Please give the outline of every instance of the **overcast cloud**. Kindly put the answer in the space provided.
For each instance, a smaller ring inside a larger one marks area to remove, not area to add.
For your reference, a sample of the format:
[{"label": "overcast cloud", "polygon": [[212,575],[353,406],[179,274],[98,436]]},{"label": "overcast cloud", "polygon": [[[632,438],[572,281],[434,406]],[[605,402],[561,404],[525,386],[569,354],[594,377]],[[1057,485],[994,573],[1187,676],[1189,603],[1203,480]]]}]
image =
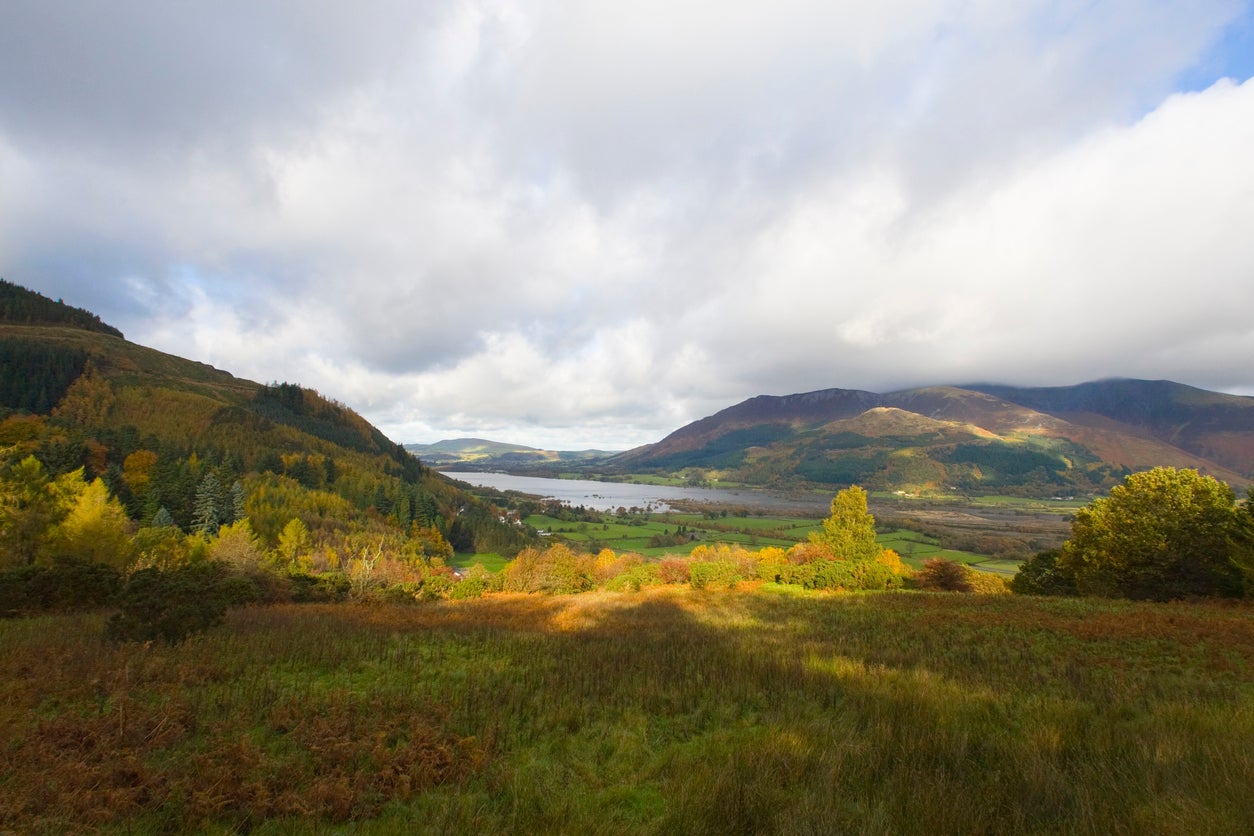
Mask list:
[{"label": "overcast cloud", "polygon": [[1165,378],[1223,391],[1254,393],[1254,17],[1250,2],[1127,0],[889,0],[874,4],[817,0],[711,3],[507,0],[337,2],[8,0],[0,33],[0,276],[97,312],[133,340],[260,381],[296,381],[350,404],[399,442],[477,435],[561,449],[634,447],[747,397],[838,387],[881,391],[937,383],[1069,384],[1110,376]]}]

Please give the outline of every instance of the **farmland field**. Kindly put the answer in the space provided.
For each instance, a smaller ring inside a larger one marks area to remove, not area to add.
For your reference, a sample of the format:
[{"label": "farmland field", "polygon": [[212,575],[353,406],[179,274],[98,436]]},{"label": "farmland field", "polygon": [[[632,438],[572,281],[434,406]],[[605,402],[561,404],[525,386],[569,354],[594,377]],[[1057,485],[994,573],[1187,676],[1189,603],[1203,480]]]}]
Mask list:
[{"label": "farmland field", "polygon": [[177,646],[104,643],[102,613],[0,621],[0,828],[24,833],[230,831],[301,834],[345,824],[360,832],[500,832],[1231,833],[1247,831],[1254,805],[1254,610],[1247,604],[1162,604],[927,593],[815,594],[768,585],[723,592],[680,590],[552,596],[498,595],[472,601],[401,605],[284,605],[233,610],[226,623]]},{"label": "farmland field", "polygon": [[[667,554],[688,554],[700,544],[722,543],[735,544],[754,550],[769,546],[785,548],[807,540],[810,532],[821,529],[822,519],[812,518],[728,515],[711,518],[700,514],[666,514],[632,515],[621,519],[609,514],[600,521],[570,521],[544,515],[533,515],[523,520],[527,524],[585,548],[590,545],[655,557]],[[927,559],[939,557],[984,568],[989,556],[941,547],[938,538],[903,529],[881,533],[877,539],[883,547],[897,551],[905,563],[916,569]],[[663,546],[649,546],[652,538],[676,533],[682,527],[694,537],[688,542]],[[1017,567],[1017,561],[999,561],[998,565]]]}]

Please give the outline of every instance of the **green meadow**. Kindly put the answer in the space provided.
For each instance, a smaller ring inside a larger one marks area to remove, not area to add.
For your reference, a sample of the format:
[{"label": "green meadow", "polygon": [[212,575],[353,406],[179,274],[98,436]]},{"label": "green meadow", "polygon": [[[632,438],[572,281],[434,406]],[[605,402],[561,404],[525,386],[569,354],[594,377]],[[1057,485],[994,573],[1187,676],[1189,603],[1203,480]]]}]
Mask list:
[{"label": "green meadow", "polygon": [[[807,540],[810,532],[821,529],[822,519],[748,515],[711,516],[698,514],[667,513],[663,514],[631,515],[623,519],[607,513],[598,521],[571,521],[538,514],[527,517],[524,522],[557,538],[568,540],[583,548],[593,545],[612,549],[617,552],[634,552],[651,557],[688,554],[699,545],[721,543],[735,544],[754,550],[770,546],[785,548]],[[907,565],[918,570],[926,559],[937,557],[956,561],[982,568],[1004,564],[1016,568],[1019,561],[991,561],[988,555],[942,548],[938,538],[904,529],[880,533],[878,540],[883,547],[896,551]],[[682,526],[694,539],[667,545],[650,545],[654,538],[676,535]],[[469,566],[475,560],[466,558],[462,563]],[[488,569],[497,568],[485,562]]]},{"label": "green meadow", "polygon": [[679,589],[563,596],[512,595],[406,605],[292,604],[232,609],[225,623],[176,646],[104,643],[104,614],[46,616],[0,622],[0,830],[24,833],[804,833],[1247,833],[1254,811],[1254,613],[1247,603],[1148,603],[932,593],[818,594],[766,585],[719,592]]}]

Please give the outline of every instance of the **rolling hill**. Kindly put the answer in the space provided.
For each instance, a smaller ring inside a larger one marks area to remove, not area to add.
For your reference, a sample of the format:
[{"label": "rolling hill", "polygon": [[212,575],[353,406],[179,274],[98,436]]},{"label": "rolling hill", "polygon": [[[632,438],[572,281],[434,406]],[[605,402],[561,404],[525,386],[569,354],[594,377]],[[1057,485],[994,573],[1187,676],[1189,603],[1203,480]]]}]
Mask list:
[{"label": "rolling hill", "polygon": [[1009,493],[1038,496],[1087,494],[1108,489],[1130,472],[1160,465],[1195,468],[1241,487],[1254,477],[1254,398],[1215,393],[1167,381],[1107,380],[1067,387],[1029,388],[990,385],[928,387],[884,394],[836,389],[785,396],[757,396],[685,426],[660,441],[607,459],[605,468],[621,472],[669,472],[701,470],[720,479],[757,484],[814,483],[828,485],[858,483],[872,489],[911,492]]}]

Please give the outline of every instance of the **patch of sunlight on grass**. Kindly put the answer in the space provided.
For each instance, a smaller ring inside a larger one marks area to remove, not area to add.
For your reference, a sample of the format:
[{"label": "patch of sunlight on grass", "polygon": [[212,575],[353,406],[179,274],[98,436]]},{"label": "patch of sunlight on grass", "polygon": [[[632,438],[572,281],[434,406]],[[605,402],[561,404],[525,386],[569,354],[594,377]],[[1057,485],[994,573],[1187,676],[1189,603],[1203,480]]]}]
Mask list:
[{"label": "patch of sunlight on grass", "polygon": [[955,682],[925,668],[901,668],[878,664],[868,664],[862,660],[845,656],[830,656],[808,655],[803,662],[804,668],[834,677],[837,681],[853,683],[863,688],[886,691],[916,693],[937,701],[999,701],[999,696],[992,689]]}]

